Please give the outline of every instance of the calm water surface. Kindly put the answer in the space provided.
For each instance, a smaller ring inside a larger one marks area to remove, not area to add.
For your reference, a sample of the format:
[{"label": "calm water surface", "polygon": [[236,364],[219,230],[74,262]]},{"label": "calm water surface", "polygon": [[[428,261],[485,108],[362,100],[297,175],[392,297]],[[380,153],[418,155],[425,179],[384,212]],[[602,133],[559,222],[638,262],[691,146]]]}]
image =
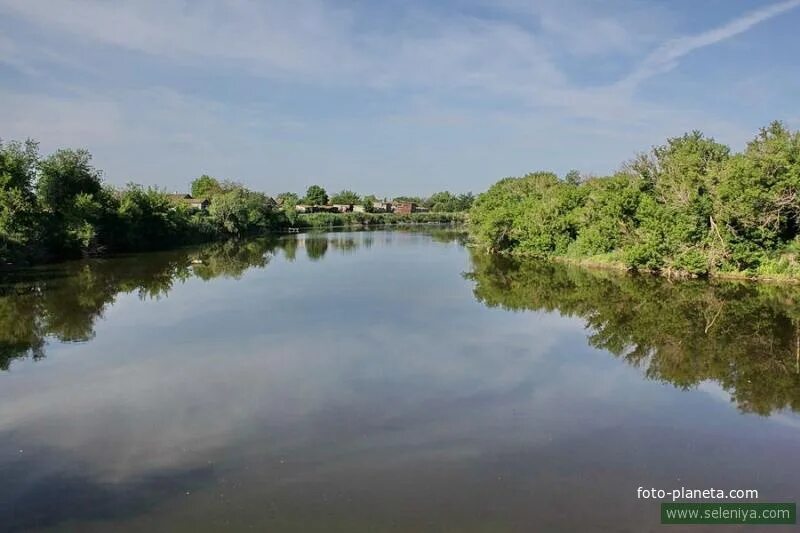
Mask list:
[{"label": "calm water surface", "polygon": [[0,516],[1,530],[144,531],[212,531],[220,529],[270,531],[646,531],[659,529],[659,502],[636,500],[636,487],[758,489],[761,501],[800,500],[800,305],[800,289],[728,283],[676,283],[534,263],[506,264],[469,252],[455,233],[394,231],[305,235],[46,267],[9,276],[0,281]]}]

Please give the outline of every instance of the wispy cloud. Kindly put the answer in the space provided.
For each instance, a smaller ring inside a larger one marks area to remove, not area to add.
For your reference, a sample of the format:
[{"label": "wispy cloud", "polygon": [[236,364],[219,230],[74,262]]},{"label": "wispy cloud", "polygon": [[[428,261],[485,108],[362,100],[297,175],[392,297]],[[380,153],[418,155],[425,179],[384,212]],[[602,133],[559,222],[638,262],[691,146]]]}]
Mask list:
[{"label": "wispy cloud", "polygon": [[[319,0],[219,0],[144,0],[119,4],[89,0],[0,0],[0,69],[8,77],[0,81],[0,136],[39,138],[45,148],[57,145],[87,145],[96,152],[96,161],[120,179],[185,180],[204,160],[203,171],[220,172],[227,177],[263,179],[265,170],[290,177],[278,187],[289,188],[291,178],[319,173],[338,174],[331,187],[353,187],[367,160],[376,168],[374,180],[406,180],[409,174],[427,176],[436,171],[447,188],[449,175],[469,176],[476,191],[495,177],[536,166],[554,167],[591,165],[585,170],[610,171],[622,158],[687,128],[704,127],[726,142],[739,141],[742,124],[751,132],[759,125],[713,113],[635,90],[644,80],[675,68],[686,54],[741,34],[800,5],[800,0],[783,1],[765,6],[705,32],[677,37],[681,14],[676,6],[639,0],[610,0],[601,4],[590,0],[457,0],[436,5],[417,0],[400,3],[356,3]],[[717,21],[736,10],[726,3]],[[428,187],[431,178],[419,178],[419,187]],[[581,142],[581,155],[575,156],[574,143]],[[290,130],[280,124],[303,124]]]},{"label": "wispy cloud", "polygon": [[633,89],[643,81],[658,74],[671,70],[677,66],[679,59],[696,50],[719,43],[745,32],[758,24],[768,20],[800,6],[800,0],[788,0],[752,11],[723,25],[695,35],[685,36],[670,40],[660,46],[650,54],[628,75],[616,85],[620,88]]}]

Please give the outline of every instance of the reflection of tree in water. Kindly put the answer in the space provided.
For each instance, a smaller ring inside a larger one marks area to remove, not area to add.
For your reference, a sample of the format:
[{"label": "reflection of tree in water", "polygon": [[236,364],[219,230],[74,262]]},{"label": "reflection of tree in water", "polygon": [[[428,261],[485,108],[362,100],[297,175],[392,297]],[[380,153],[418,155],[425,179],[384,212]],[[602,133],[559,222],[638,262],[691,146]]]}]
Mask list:
[{"label": "reflection of tree in water", "polygon": [[190,254],[193,262],[192,269],[194,275],[204,280],[209,280],[221,276],[229,278],[239,279],[249,268],[264,268],[268,264],[270,257],[267,253],[273,251],[279,243],[260,240],[251,241],[228,241],[211,244],[199,250],[194,254]]},{"label": "reflection of tree in water", "polygon": [[329,239],[330,245],[334,248],[338,250],[343,253],[348,253],[353,252],[359,247],[359,243],[355,239],[351,237],[346,237],[341,235],[337,235]]},{"label": "reflection of tree in water", "polygon": [[0,279],[0,369],[7,369],[13,359],[28,356],[38,359],[44,356],[46,341],[50,338],[65,342],[79,342],[91,340],[94,335],[94,323],[119,293],[136,293],[142,299],[165,297],[175,284],[195,276],[206,281],[220,276],[239,279],[248,268],[265,268],[273,254],[280,249],[287,260],[293,260],[302,241],[309,259],[320,260],[330,247],[341,253],[353,251],[361,245],[361,239],[348,234],[286,235],[282,238],[219,242],[200,247],[62,264],[4,274]]},{"label": "reflection of tree in water", "polygon": [[289,236],[281,239],[279,246],[283,251],[284,257],[288,262],[294,262],[296,258],[297,251],[299,240],[293,236]]},{"label": "reflection of tree in water", "polygon": [[742,411],[766,414],[785,408],[800,412],[800,288],[740,282],[713,282],[691,281],[672,283],[660,278],[622,275],[618,273],[593,271],[551,263],[526,262],[522,264],[474,253],[472,257],[473,271],[466,276],[476,282],[474,291],[476,298],[488,306],[514,310],[544,310],[582,318],[590,328],[589,345],[607,350],[642,370],[648,378],[670,383],[681,388],[693,387],[706,380],[713,380],[723,387]]},{"label": "reflection of tree in water", "polygon": [[327,251],[329,242],[327,237],[323,236],[309,236],[304,242],[308,259],[315,261],[322,259]]},{"label": "reflection of tree in water", "polygon": [[94,322],[119,293],[137,293],[141,299],[165,297],[176,282],[195,276],[205,280],[221,276],[238,278],[248,268],[265,266],[276,243],[266,240],[216,243],[201,248],[125,256],[112,259],[69,263],[8,274],[0,283],[0,369],[7,369],[13,359],[30,355],[35,358],[43,357],[47,337],[64,342],[77,342],[90,340],[94,335]]}]

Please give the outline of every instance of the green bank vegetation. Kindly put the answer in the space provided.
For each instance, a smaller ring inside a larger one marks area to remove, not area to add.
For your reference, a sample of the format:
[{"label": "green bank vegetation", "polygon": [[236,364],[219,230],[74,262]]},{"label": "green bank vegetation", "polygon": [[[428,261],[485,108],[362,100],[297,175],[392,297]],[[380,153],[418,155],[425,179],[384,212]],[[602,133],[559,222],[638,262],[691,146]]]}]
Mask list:
[{"label": "green bank vegetation", "polygon": [[696,131],[670,140],[625,164],[615,175],[604,177],[584,177],[573,171],[562,179],[547,171],[501,180],[476,199],[469,216],[473,240],[489,252],[541,258],[557,257],[576,261],[623,266],[630,269],[655,271],[669,275],[739,275],[773,278],[787,278],[800,276],[800,135],[776,121],[760,131],[740,154]]},{"label": "green bank vegetation", "polygon": [[[109,185],[102,178],[102,173],[92,165],[90,152],[83,150],[62,149],[42,158],[36,142],[29,140],[24,142],[0,142],[0,267],[30,264],[110,253],[161,249],[193,243],[280,231],[288,227],[314,228],[367,224],[387,224],[459,221],[464,217],[441,215],[443,209],[466,210],[471,204],[473,196],[438,193],[425,200],[435,213],[403,215],[361,213],[324,213],[305,216],[294,212],[300,197],[292,192],[279,195],[277,201],[261,192],[251,190],[238,182],[218,180],[205,174],[190,184],[191,197],[210,200],[204,209],[156,187],[144,187],[132,183],[120,188]],[[372,208],[375,196],[361,196],[346,190],[332,196],[332,200],[350,203],[365,202]],[[307,190],[304,200],[311,203],[328,203],[330,199],[322,187],[314,185]]]},{"label": "green bank vegetation", "polygon": [[0,261],[4,264],[25,264],[114,252],[148,250],[220,238],[237,237],[280,227],[284,219],[267,196],[231,182],[219,182],[206,175],[192,183],[192,189],[214,199],[207,210],[199,210],[175,199],[158,188],[130,184],[122,188],[115,188],[104,182],[100,171],[94,168],[88,151],[63,149],[43,158],[39,156],[37,143],[30,141],[0,143]]},{"label": "green bank vegetation", "polygon": [[466,213],[456,212],[423,212],[406,214],[392,213],[361,213],[350,212],[346,213],[322,213],[302,214],[297,216],[296,223],[297,227],[318,229],[364,225],[394,225],[417,224],[459,224],[466,221]]}]

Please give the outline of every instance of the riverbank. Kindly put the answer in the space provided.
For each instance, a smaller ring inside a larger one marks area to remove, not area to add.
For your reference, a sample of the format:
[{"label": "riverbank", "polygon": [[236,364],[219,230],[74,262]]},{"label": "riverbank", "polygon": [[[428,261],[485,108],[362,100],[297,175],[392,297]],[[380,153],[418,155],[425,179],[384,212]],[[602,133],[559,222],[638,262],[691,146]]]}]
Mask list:
[{"label": "riverbank", "polygon": [[543,171],[500,180],[477,198],[469,213],[470,234],[483,250],[525,258],[550,259],[655,273],[671,278],[718,278],[800,282],[800,134],[775,121],[759,133],[739,154],[697,131],[674,138],[625,163],[613,175],[598,177],[571,172],[562,177]]},{"label": "riverbank", "polygon": [[528,261],[533,262],[547,261],[594,270],[613,271],[621,274],[628,273],[634,273],[674,280],[689,280],[702,279],[759,282],[779,284],[800,284],[800,274],[761,274],[742,271],[722,271],[707,273],[703,275],[692,274],[681,270],[637,269],[630,267],[621,259],[611,254],[603,256],[572,257],[568,256],[553,256],[542,258],[511,253],[492,254],[488,254],[502,256],[524,263]]},{"label": "riverbank", "polygon": [[201,245],[223,244],[260,238],[276,238],[287,233],[292,229],[307,232],[334,230],[395,228],[400,229],[404,227],[447,226],[465,227],[466,213],[418,213],[406,214],[384,213],[316,213],[305,215],[298,215],[293,222],[284,217],[270,229],[237,235],[226,234],[219,232],[187,232],[180,234],[180,238],[154,246],[136,249],[120,248],[111,249],[107,248],[80,255],[55,256],[32,256],[17,262],[5,261],[0,264],[0,272],[16,271],[43,265],[50,265],[83,259],[120,257],[133,253],[168,252]]},{"label": "riverbank", "polygon": [[463,224],[467,221],[466,213],[433,212],[409,213],[408,214],[390,213],[323,213],[301,214],[296,217],[294,224],[290,221],[289,226],[305,229],[312,229],[342,227],[351,227],[376,225],[387,226],[409,224]]}]

